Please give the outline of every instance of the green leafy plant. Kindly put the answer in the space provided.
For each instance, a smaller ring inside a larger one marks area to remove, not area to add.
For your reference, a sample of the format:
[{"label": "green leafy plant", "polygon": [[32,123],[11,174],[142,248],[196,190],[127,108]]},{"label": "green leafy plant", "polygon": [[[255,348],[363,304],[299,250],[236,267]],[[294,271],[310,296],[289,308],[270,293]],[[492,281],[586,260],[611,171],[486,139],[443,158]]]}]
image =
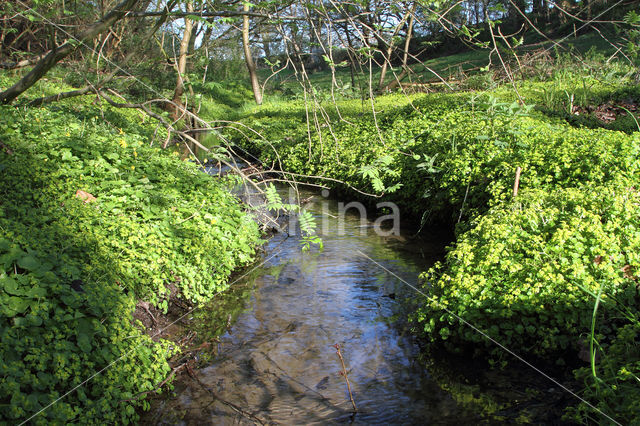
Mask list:
[{"label": "green leafy plant", "polygon": [[396,183],[390,186],[385,186],[382,178],[386,176],[391,177],[395,177],[399,176],[398,171],[390,167],[393,161],[393,157],[390,155],[385,155],[376,159],[370,164],[365,164],[360,167],[360,174],[365,178],[369,178],[373,188],[376,192],[383,192],[392,193],[402,187],[402,183]]},{"label": "green leafy plant", "polygon": [[[34,418],[34,423],[129,423],[137,418],[136,409],[149,407],[143,396],[157,387],[171,371],[166,361],[174,352],[165,341],[152,342],[132,316],[138,300],[145,300],[166,311],[170,297],[177,297],[193,303],[202,303],[227,287],[231,272],[251,262],[260,239],[257,226],[230,192],[232,182],[207,176],[193,163],[181,161],[177,155],[149,146],[155,127],[142,121],[136,113],[78,100],[72,104],[63,103],[44,108],[22,110],[4,106],[0,113],[0,139],[13,149],[11,155],[0,148],[0,360],[0,422],[15,423],[31,416],[103,368],[109,368]],[[78,196],[80,190],[94,197],[84,202]],[[60,87],[44,85],[43,90],[60,91]]]},{"label": "green leafy plant", "polygon": [[273,211],[284,210],[290,214],[298,212],[298,218],[301,234],[300,246],[303,251],[309,251],[312,245],[317,245],[321,250],[323,247],[322,238],[316,234],[316,224],[314,216],[309,212],[305,210],[301,210],[299,205],[295,204],[285,204],[282,200],[282,198],[273,184],[268,184],[263,192],[267,202],[267,209]]},{"label": "green leafy plant", "polygon": [[[174,352],[166,341],[154,342],[131,322],[135,301],[123,293],[107,263],[103,264],[101,279],[81,279],[87,271],[66,255],[58,256],[25,249],[8,239],[4,231],[0,237],[0,374],[0,398],[3,408],[0,412],[0,420],[13,423],[45,410],[33,419],[34,424],[63,423],[76,421],[84,423],[101,422],[126,423],[136,417],[134,408],[147,405],[137,395],[154,389],[169,373],[170,369],[166,361]],[[59,401],[56,400],[103,368],[109,368]]]},{"label": "green leafy plant", "polygon": [[[386,199],[396,201],[404,214],[420,218],[426,212],[431,221],[456,223],[457,238],[445,261],[425,274],[425,288],[434,298],[413,314],[429,347],[476,353],[501,365],[505,360],[501,352],[451,315],[443,307],[470,321],[517,352],[541,357],[551,362],[574,362],[580,349],[592,345],[609,359],[607,366],[622,366],[637,375],[612,349],[618,332],[637,314],[637,289],[634,279],[625,276],[622,268],[640,268],[636,254],[638,221],[636,213],[640,143],[638,136],[596,128],[578,127],[533,107],[546,88],[562,106],[564,91],[609,97],[610,92],[590,81],[572,81],[571,85],[554,86],[552,82],[534,83],[521,89],[528,106],[514,102],[512,92],[499,88],[487,94],[430,94],[408,98],[392,95],[376,98],[377,116],[363,114],[354,101],[340,102],[342,118],[353,121],[347,125],[336,121],[331,130],[308,137],[304,110],[291,104],[282,104],[247,114],[247,122],[255,123],[259,114],[259,129],[280,154],[276,156],[269,144],[238,138],[233,139],[270,164],[280,160],[284,170],[343,181],[338,187],[344,192],[353,187],[378,193],[401,182],[401,191],[385,192]],[[604,363],[596,366],[597,377],[607,382],[611,390],[618,376],[603,372]],[[633,401],[612,389],[613,406],[628,407]],[[522,168],[519,194],[515,201],[512,195],[516,165]],[[596,401],[604,395],[593,392],[590,397]],[[608,260],[596,264],[599,255]],[[587,98],[575,95],[579,103]],[[350,191],[351,196],[367,197]],[[582,416],[586,407],[579,407]]]},{"label": "green leafy plant", "polygon": [[321,250],[323,247],[323,243],[321,238],[316,233],[316,225],[315,218],[311,212],[304,210],[298,216],[300,228],[302,234],[301,245],[303,251],[309,251],[312,244],[318,245]]}]

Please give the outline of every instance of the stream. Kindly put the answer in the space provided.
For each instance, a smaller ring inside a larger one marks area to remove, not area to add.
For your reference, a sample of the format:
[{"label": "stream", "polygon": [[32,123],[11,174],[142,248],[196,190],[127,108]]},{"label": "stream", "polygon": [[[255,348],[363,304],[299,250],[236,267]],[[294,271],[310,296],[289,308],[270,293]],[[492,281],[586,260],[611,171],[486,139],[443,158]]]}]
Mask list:
[{"label": "stream", "polygon": [[[184,373],[176,379],[172,395],[151,400],[151,410],[143,413],[142,424],[288,424],[333,423],[380,424],[474,424],[481,420],[480,413],[456,402],[448,389],[432,377],[420,355],[420,349],[408,329],[403,300],[422,297],[363,254],[414,285],[418,275],[442,255],[444,243],[440,237],[413,239],[406,236],[381,236],[374,233],[370,220],[363,224],[355,210],[349,210],[341,227],[337,202],[307,191],[301,197],[313,197],[308,207],[320,225],[323,210],[326,221],[323,236],[324,248],[302,253],[298,236],[278,232],[268,241],[261,260],[233,285],[231,290],[193,314],[188,326],[203,341],[213,342],[210,351],[200,353],[194,378]],[[354,415],[339,359],[332,345],[340,344],[357,410]]]}]

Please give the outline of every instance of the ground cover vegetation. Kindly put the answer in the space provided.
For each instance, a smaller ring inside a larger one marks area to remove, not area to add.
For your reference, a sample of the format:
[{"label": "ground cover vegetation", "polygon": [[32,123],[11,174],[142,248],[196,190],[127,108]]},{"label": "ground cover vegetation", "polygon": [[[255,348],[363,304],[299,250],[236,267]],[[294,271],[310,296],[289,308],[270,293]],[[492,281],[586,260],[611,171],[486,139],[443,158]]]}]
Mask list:
[{"label": "ground cover vegetation", "polygon": [[[560,56],[553,61],[557,66],[550,76],[539,76],[517,83],[523,106],[509,85],[499,85],[493,90],[415,95],[393,94],[375,99],[376,116],[358,100],[338,101],[339,117],[330,99],[322,104],[337,124],[309,135],[305,108],[294,102],[280,102],[249,110],[243,119],[262,135],[251,138],[238,137],[238,141],[268,164],[302,175],[328,177],[345,183],[337,186],[348,193],[351,186],[399,203],[403,211],[427,223],[449,224],[458,230],[446,260],[424,273],[425,290],[433,297],[413,314],[419,332],[430,345],[459,353],[474,353],[499,366],[514,359],[459,319],[464,319],[517,353],[574,370],[586,400],[625,423],[637,420],[639,301],[636,255],[640,224],[637,218],[640,135],[634,115],[622,113],[616,120],[603,120],[594,115],[584,118],[575,113],[594,105],[635,104],[639,96],[635,69],[618,63],[606,64],[602,55],[594,51],[579,59],[597,64],[589,76],[579,70],[582,63]],[[567,420],[582,421],[595,414],[583,403],[567,411]],[[517,198],[512,195],[517,167],[522,169]]]},{"label": "ground cover vegetation", "polygon": [[[22,110],[1,106],[0,126],[3,142],[12,148],[11,154],[2,152],[0,162],[3,183],[0,221],[2,256],[2,343],[1,350],[3,421],[13,422],[35,413],[104,367],[110,368],[36,418],[36,422],[126,422],[135,417],[135,407],[145,404],[143,396],[164,380],[171,370],[167,361],[177,350],[166,341],[150,338],[131,318],[139,299],[166,311],[172,295],[192,303],[205,302],[226,288],[231,272],[251,262],[259,239],[258,227],[229,191],[234,182],[215,181],[190,162],[181,161],[177,153],[148,146],[155,128],[133,111],[119,111],[109,106],[76,101],[45,108]],[[60,84],[48,83],[44,90],[61,90]],[[78,197],[78,190],[90,194],[93,198]]]},{"label": "ground cover vegetation", "polygon": [[[420,226],[446,226],[456,230],[446,258],[423,274],[423,288],[430,295],[410,316],[425,347],[483,359],[498,368],[516,361],[460,319],[528,359],[566,368],[584,401],[565,408],[565,420],[583,423],[608,421],[597,410],[624,424],[640,421],[640,335],[638,180],[640,151],[638,46],[640,20],[634,2],[569,1],[369,2],[248,3],[201,1],[105,1],[97,8],[91,3],[30,0],[0,5],[0,248],[0,421],[17,422],[38,413],[33,422],[129,423],[137,418],[136,409],[173,374],[170,361],[178,346],[152,335],[131,316],[140,302],[166,312],[173,296],[197,306],[226,288],[231,272],[252,262],[260,231],[230,189],[248,174],[233,164],[236,157],[255,161],[279,178],[330,186],[336,193],[371,201],[394,201]],[[200,172],[197,162],[227,162],[234,176],[215,180]],[[282,207],[270,186],[262,186],[269,205]],[[304,248],[322,243],[309,229]]]}]

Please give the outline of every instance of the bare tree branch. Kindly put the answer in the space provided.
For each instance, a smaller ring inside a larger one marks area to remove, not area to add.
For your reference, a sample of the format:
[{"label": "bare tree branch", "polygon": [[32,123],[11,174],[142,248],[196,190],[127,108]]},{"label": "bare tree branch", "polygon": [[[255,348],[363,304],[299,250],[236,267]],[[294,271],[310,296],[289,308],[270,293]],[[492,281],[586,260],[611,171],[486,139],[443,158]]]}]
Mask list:
[{"label": "bare tree branch", "polygon": [[4,62],[0,63],[0,69],[4,69],[9,70],[23,68],[34,64],[45,57],[46,53],[35,57],[30,58],[15,62]]},{"label": "bare tree branch", "polygon": [[139,0],[124,0],[102,19],[98,21],[81,33],[73,40],[69,40],[62,45],[51,50],[45,57],[41,59],[31,71],[15,84],[0,94],[0,103],[5,104],[10,103],[36,83],[42,77],[61,60],[75,51],[80,45],[85,44],[110,27],[128,13],[137,4]]}]

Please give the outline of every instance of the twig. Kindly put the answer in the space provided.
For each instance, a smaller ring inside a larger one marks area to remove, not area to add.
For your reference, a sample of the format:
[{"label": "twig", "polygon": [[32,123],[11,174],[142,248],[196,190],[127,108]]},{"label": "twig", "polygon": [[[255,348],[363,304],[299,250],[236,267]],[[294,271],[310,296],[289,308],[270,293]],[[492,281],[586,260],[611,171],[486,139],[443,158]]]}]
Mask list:
[{"label": "twig", "polygon": [[498,45],[496,39],[493,29],[494,22],[490,20],[488,13],[486,15],[486,20],[488,23],[488,27],[490,34],[494,47],[492,51],[495,51],[502,65],[507,77],[511,83],[518,98],[520,105],[525,105],[524,101],[519,92],[515,81],[513,77],[513,74],[503,59]]},{"label": "twig", "polygon": [[461,223],[460,222],[462,218],[464,208],[468,195],[470,187],[471,179],[470,179],[467,185],[464,198],[462,204],[457,223]]},{"label": "twig", "polygon": [[14,62],[9,61],[0,63],[0,69],[12,70],[29,66],[34,64],[46,56],[46,53],[34,57]]},{"label": "twig", "polygon": [[206,200],[203,200],[199,208],[190,216],[178,222],[177,223],[177,224],[181,224],[191,219],[197,215],[200,210],[204,207],[205,203]]},{"label": "twig", "polygon": [[522,171],[521,167],[518,166],[516,170],[516,174],[514,183],[513,192],[513,198],[516,198],[518,193],[519,186],[520,180],[521,171]]},{"label": "twig", "polygon": [[352,404],[354,413],[357,413],[357,409],[352,393],[348,376],[348,372],[347,372],[343,357],[341,353],[340,345],[336,343],[332,346],[336,349],[336,353],[340,360],[342,366],[342,370],[340,373],[345,379],[347,385],[350,401]]},{"label": "twig", "polygon": [[140,307],[149,315],[153,323],[152,325],[157,325],[158,322],[155,317],[150,310],[150,306],[148,302],[141,302],[137,304]]},{"label": "twig", "polygon": [[196,374],[191,367],[187,364],[187,372],[189,376],[193,379],[206,391],[216,400],[229,407],[237,413],[262,425],[268,424],[267,423],[255,415],[249,412],[242,409],[236,405],[219,397],[213,390],[199,379]]}]

